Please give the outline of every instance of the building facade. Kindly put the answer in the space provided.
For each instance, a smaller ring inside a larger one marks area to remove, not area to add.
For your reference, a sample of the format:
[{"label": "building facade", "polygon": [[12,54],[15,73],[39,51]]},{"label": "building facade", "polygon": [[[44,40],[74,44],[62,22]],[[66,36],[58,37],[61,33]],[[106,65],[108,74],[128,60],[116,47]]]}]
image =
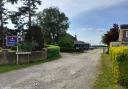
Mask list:
[{"label": "building facade", "polygon": [[119,34],[119,38],[118,42],[112,42],[110,43],[110,47],[117,46],[122,46],[126,45],[124,46],[128,45],[128,24],[122,24],[124,25],[120,25]]},{"label": "building facade", "polygon": [[119,35],[119,41],[122,42],[127,42],[128,40],[128,24],[124,25],[122,25],[120,26]]}]

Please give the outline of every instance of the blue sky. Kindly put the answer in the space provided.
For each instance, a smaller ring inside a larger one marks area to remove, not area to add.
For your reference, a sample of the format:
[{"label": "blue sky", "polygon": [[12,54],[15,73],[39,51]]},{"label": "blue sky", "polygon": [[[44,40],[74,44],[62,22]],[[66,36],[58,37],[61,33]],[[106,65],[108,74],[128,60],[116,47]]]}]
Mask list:
[{"label": "blue sky", "polygon": [[[122,24],[127,24],[128,22],[128,18],[127,20],[128,14],[128,10],[127,12],[128,4],[127,6],[128,0],[52,0],[46,1],[48,0],[42,0],[42,5],[40,6],[38,11],[42,11],[41,10],[50,6],[56,6],[60,8],[60,11],[65,12],[68,17],[69,17],[70,21],[70,27],[68,31],[70,33],[73,35],[77,34],[78,39],[83,41],[92,43],[93,44],[100,44],[101,38],[102,35],[108,30],[112,27],[113,23]],[[16,10],[17,8],[20,4],[13,6],[9,4],[5,6],[10,10]],[[8,26],[12,27],[11,24]]]}]

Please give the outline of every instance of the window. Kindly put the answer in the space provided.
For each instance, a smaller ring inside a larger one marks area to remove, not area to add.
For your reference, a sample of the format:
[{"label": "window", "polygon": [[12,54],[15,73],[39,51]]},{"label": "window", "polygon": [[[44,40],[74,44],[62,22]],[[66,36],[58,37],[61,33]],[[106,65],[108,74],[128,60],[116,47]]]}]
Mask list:
[{"label": "window", "polygon": [[126,31],[126,38],[128,38],[128,31]]}]

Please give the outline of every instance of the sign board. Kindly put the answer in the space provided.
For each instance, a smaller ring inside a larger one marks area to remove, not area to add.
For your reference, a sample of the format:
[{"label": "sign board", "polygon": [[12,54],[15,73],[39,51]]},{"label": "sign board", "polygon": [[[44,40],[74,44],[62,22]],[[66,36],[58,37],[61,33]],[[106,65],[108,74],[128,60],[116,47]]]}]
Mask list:
[{"label": "sign board", "polygon": [[17,42],[17,36],[7,36],[6,39],[6,46],[16,46]]}]

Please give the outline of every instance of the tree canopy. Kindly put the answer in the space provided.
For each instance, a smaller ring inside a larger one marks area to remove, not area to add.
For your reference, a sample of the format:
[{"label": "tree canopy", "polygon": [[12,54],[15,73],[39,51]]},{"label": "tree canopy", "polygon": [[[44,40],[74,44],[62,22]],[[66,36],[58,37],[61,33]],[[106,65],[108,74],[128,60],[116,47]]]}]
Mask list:
[{"label": "tree canopy", "polygon": [[59,36],[58,44],[60,47],[65,48],[73,48],[74,44],[74,37],[69,34],[65,34],[66,35],[62,35],[60,38]]},{"label": "tree canopy", "polygon": [[36,44],[37,42],[37,47],[34,49],[38,50],[42,50],[42,49],[44,46],[44,39],[41,28],[40,27],[35,25],[36,26],[32,26],[31,29],[28,30],[25,37],[25,41],[28,42],[33,42],[33,40]]},{"label": "tree canopy", "polygon": [[47,8],[43,10],[43,11],[38,14],[37,19],[39,26],[41,26],[45,34],[45,37],[49,37],[49,39],[46,39],[50,41],[47,43],[55,43],[57,42],[60,35],[65,34],[67,30],[69,27],[69,23],[68,19],[69,20],[67,16],[62,12],[60,12],[58,8],[54,7],[49,7],[51,8]]},{"label": "tree canopy", "polygon": [[109,43],[113,41],[118,41],[119,35],[119,28],[118,24],[114,24],[112,28],[108,31],[107,32],[107,33],[102,36],[102,42],[107,45],[111,44]]},{"label": "tree canopy", "polygon": [[[37,8],[38,10],[37,5],[41,5],[41,0],[22,0],[23,6],[19,7],[18,10],[19,11],[12,11],[10,17],[13,24],[15,24],[15,26],[17,29],[21,29],[25,26],[23,25],[28,25],[26,26],[30,29],[32,21],[30,20],[32,20],[32,16],[35,16],[36,14],[36,12]],[[28,21],[26,22],[25,23],[25,18],[28,18]]]}]

